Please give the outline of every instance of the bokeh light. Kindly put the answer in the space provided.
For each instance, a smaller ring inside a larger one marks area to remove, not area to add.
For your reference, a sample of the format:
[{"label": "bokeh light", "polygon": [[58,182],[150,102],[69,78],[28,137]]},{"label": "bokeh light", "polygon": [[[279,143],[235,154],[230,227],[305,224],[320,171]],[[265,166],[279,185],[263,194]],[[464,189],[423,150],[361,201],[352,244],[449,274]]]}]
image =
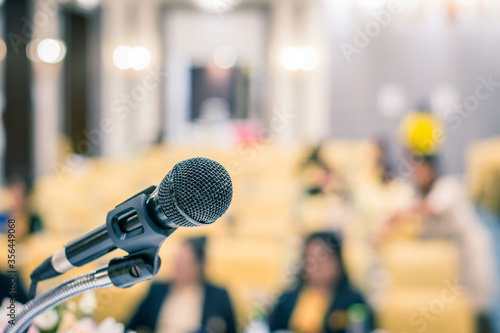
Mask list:
[{"label": "bokeh light", "polygon": [[441,118],[445,119],[448,115],[454,111],[455,106],[460,103],[460,93],[453,85],[449,84],[444,84],[434,88],[431,92],[430,97],[430,103],[431,109],[435,115]]},{"label": "bokeh light", "polygon": [[304,55],[302,51],[298,48],[294,47],[289,47],[284,50],[281,55],[281,62],[284,68],[290,71],[294,71],[297,70],[302,67],[302,66],[304,62]]},{"label": "bokeh light", "polygon": [[39,42],[36,48],[36,52],[39,60],[48,63],[57,63],[64,59],[66,51],[66,48],[63,42],[55,39],[47,38],[49,39],[44,39]]},{"label": "bokeh light", "polygon": [[293,71],[300,69],[307,71],[314,70],[312,69],[316,68],[319,62],[319,57],[318,52],[314,49],[310,47],[296,48],[298,47],[289,47],[282,52],[281,57],[281,62],[284,68],[288,70]]},{"label": "bokeh light", "polygon": [[302,70],[307,71],[312,70],[318,66],[319,60],[318,52],[314,49],[310,47],[305,47],[301,50],[303,54],[303,62],[301,68]]},{"label": "bokeh light", "polygon": [[96,8],[99,4],[99,0],[78,0],[76,1],[80,8],[81,8],[85,10],[92,10]]},{"label": "bokeh light", "polygon": [[227,69],[232,67],[235,65],[237,58],[237,53],[232,47],[225,45],[219,47],[214,51],[213,56],[213,60],[216,66],[223,69]]},{"label": "bokeh light", "polygon": [[378,110],[381,115],[388,119],[393,119],[397,118],[407,111],[408,103],[405,91],[401,85],[394,83],[390,83],[381,87],[377,93],[376,100],[376,105]]},{"label": "bokeh light", "polygon": [[7,49],[7,47],[5,41],[2,39],[0,39],[0,62],[4,60],[6,55]]},{"label": "bokeh light", "polygon": [[132,47],[123,45],[116,48],[113,54],[113,61],[116,67],[124,70],[131,68],[135,70],[142,70],[148,67],[150,63],[151,59],[151,55],[148,49],[140,46]]},{"label": "bokeh light", "polygon": [[412,152],[425,155],[435,154],[443,142],[444,129],[441,121],[429,113],[425,112],[411,112],[402,120],[400,130],[402,140],[407,148]]},{"label": "bokeh light", "polygon": [[463,6],[470,7],[477,5],[477,1],[475,0],[457,0],[458,4]]},{"label": "bokeh light", "polygon": [[367,9],[368,10],[372,10],[379,9],[387,5],[388,0],[358,0],[359,5],[363,8]]},{"label": "bokeh light", "polygon": [[214,13],[218,13],[221,14],[231,10],[237,5],[238,5],[241,0],[195,0],[195,1],[199,7],[206,11]]},{"label": "bokeh light", "polygon": [[130,54],[131,47],[124,45],[123,45],[116,48],[113,54],[113,61],[116,67],[120,69],[126,69],[130,68],[130,67],[128,59],[129,52]]},{"label": "bokeh light", "polygon": [[128,56],[128,60],[129,66],[135,70],[142,70],[148,67],[150,63],[151,59],[151,55],[149,51],[149,50],[144,47],[139,46],[135,46],[137,47],[132,48],[129,53]]}]

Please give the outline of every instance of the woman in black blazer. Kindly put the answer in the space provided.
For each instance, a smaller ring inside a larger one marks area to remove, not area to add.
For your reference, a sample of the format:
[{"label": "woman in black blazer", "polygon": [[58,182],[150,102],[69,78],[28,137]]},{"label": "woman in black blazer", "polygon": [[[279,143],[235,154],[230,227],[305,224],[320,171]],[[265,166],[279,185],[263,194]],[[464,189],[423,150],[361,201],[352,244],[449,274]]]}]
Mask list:
[{"label": "woman in black blazer", "polygon": [[282,294],[276,301],[268,319],[271,332],[283,330],[299,333],[343,333],[348,331],[357,332],[370,332],[373,327],[373,323],[371,311],[360,294],[351,286],[346,275],[342,259],[340,243],[334,234],[329,232],[317,232],[309,236],[305,241],[303,257],[300,266],[297,285]]},{"label": "woman in black blazer", "polygon": [[182,246],[176,259],[174,278],[172,282],[165,283],[161,282],[154,282],[151,286],[150,291],[129,323],[128,328],[141,332],[182,333],[204,332],[223,333],[236,333],[236,326],[233,309],[228,292],[224,289],[207,282],[204,275],[206,238],[200,237],[186,240]]},{"label": "woman in black blazer", "polygon": [[19,275],[15,274],[11,274],[1,271],[0,272],[0,304],[5,297],[12,298],[13,295],[15,300],[19,302],[25,304],[28,300],[28,296],[24,288],[19,279],[20,279]]}]

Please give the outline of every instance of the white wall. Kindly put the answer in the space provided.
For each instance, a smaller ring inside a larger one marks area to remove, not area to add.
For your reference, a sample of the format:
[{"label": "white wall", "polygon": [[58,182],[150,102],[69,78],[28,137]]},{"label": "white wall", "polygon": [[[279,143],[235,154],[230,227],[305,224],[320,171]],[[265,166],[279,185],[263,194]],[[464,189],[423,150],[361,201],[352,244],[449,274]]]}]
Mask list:
[{"label": "white wall", "polygon": [[[167,71],[167,77],[165,95],[165,117],[164,128],[168,140],[184,141],[192,139],[195,129],[189,122],[190,78],[190,70],[192,66],[202,66],[211,61],[213,52],[222,45],[227,45],[233,48],[237,54],[236,66],[249,67],[253,78],[255,74],[265,70],[267,45],[266,38],[266,22],[265,13],[255,9],[236,11],[219,14],[194,10],[173,8],[166,10],[164,19],[165,43],[165,67]],[[257,106],[250,104],[250,114],[258,114],[260,110],[255,110]],[[252,81],[251,94],[255,92],[256,81]]]},{"label": "white wall", "polygon": [[[37,176],[52,172],[54,172],[54,162],[57,156],[59,134],[60,136],[63,111],[63,88],[62,83],[63,67],[63,63],[49,64],[41,62],[32,62],[33,78],[32,90],[34,122],[33,126],[34,130],[34,169]],[[39,18],[33,25],[33,40],[48,38],[61,38],[61,30],[58,9],[59,7],[56,1],[50,2],[50,6],[47,6],[48,1],[36,0],[34,3],[34,15]]]}]

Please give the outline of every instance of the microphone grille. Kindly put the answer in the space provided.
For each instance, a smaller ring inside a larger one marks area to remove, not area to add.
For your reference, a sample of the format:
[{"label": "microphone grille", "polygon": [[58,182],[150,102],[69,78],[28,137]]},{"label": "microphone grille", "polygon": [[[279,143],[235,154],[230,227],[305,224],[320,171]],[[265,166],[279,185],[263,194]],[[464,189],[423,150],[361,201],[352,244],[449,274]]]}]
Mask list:
[{"label": "microphone grille", "polygon": [[164,213],[171,222],[177,226],[198,226],[185,218],[179,210],[193,220],[201,224],[210,224],[214,222],[226,212],[231,202],[233,192],[231,179],[229,174],[223,166],[217,162],[207,158],[198,157],[193,158],[177,163],[161,182],[158,189],[159,204]]}]

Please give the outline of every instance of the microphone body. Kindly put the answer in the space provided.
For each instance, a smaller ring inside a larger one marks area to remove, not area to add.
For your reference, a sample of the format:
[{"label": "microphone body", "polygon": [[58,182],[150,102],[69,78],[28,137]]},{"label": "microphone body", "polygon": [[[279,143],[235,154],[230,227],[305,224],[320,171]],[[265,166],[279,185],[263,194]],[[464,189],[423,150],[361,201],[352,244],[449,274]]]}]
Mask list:
[{"label": "microphone body", "polygon": [[40,281],[57,276],[75,267],[82,266],[119,248],[131,253],[137,253],[154,246],[159,247],[168,236],[177,229],[157,222],[160,217],[154,217],[158,212],[150,200],[154,195],[156,187],[152,186],[123,202],[108,213],[105,224],[70,242],[63,248],[44,261],[31,275],[32,280]]},{"label": "microphone body", "polygon": [[64,268],[69,264],[64,262],[65,258],[71,266],[81,266],[98,258],[116,249],[117,248],[109,236],[109,232],[106,225],[103,225],[99,227],[79,238],[68,243],[66,247],[53,255],[52,260],[55,269],[61,272],[65,272]]},{"label": "microphone body", "polygon": [[42,264],[35,269],[31,275],[32,281],[40,281],[57,276],[75,267],[84,265],[118,248],[122,249],[131,254],[143,255],[149,270],[155,275],[160,267],[160,260],[157,254],[164,240],[180,226],[198,226],[211,224],[225,213],[229,206],[232,198],[232,185],[230,177],[226,170],[217,162],[204,158],[193,158],[177,163],[174,167],[164,178],[158,187],[152,186],[138,193],[117,206],[107,214],[106,224],[68,243],[64,248],[45,260]]}]

